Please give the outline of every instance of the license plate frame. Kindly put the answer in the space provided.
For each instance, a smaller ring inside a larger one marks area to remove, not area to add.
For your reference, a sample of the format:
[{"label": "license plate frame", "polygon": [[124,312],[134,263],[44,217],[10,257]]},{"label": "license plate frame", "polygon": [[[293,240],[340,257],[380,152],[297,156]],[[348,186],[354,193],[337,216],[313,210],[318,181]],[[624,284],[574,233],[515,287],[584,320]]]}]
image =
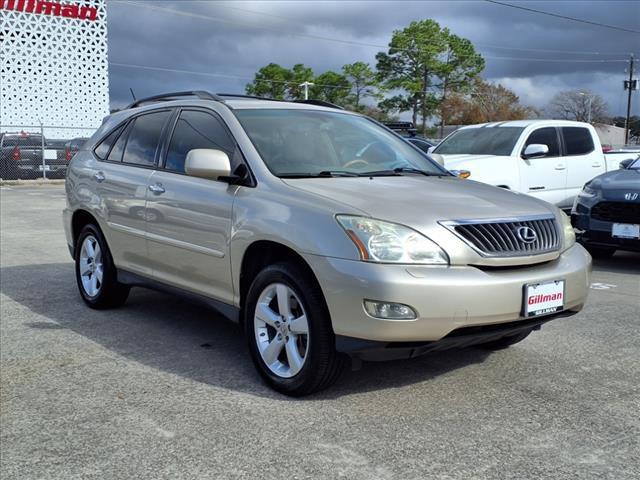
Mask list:
[{"label": "license plate frame", "polygon": [[[564,307],[566,288],[566,279],[555,280],[528,284],[523,285],[523,300],[522,315],[527,318],[539,317],[549,315],[563,311]],[[550,296],[550,299],[545,299],[544,296]],[[532,303],[529,302],[531,297]]]},{"label": "license plate frame", "polygon": [[631,239],[640,239],[640,224],[614,223],[612,226],[611,236],[614,238]]}]

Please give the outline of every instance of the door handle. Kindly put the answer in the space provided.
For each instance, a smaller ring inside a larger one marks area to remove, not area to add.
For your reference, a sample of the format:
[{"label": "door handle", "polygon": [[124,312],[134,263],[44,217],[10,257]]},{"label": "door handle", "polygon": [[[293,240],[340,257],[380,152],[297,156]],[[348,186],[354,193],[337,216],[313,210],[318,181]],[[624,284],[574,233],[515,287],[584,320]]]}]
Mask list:
[{"label": "door handle", "polygon": [[561,164],[557,164],[559,165],[556,165],[555,170],[564,170],[566,169],[566,165]]},{"label": "door handle", "polygon": [[94,179],[99,183],[102,183],[106,178],[103,172],[101,170],[93,175]]},{"label": "door handle", "polygon": [[157,183],[155,184],[149,185],[148,188],[151,192],[157,195],[159,195],[165,192],[165,190],[161,183]]},{"label": "door handle", "polygon": [[597,168],[602,166],[602,164],[600,163],[594,163],[593,162],[592,167]]}]

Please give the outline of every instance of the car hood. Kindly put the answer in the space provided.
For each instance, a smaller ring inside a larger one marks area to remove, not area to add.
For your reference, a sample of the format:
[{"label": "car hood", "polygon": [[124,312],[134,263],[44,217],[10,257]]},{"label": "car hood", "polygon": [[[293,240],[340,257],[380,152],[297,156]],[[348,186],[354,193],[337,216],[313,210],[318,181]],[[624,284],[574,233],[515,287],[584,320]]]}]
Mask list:
[{"label": "car hood", "polygon": [[[407,176],[288,179],[282,180],[290,186],[340,203],[358,210],[371,217],[403,224],[421,230],[444,220],[487,219],[548,214],[555,214],[555,207],[547,203],[531,197],[481,183],[452,177],[429,177],[406,175]],[[350,213],[346,211],[337,213]]]},{"label": "car hood", "polygon": [[449,169],[456,169],[466,165],[471,161],[475,162],[487,159],[493,159],[508,158],[508,156],[487,155],[477,154],[443,154],[431,153],[430,155],[440,164]]},{"label": "car hood", "polygon": [[640,170],[632,169],[624,170],[620,169],[605,173],[596,177],[590,182],[590,186],[596,189],[600,189],[604,191],[617,190],[624,190],[630,192],[640,193]]}]

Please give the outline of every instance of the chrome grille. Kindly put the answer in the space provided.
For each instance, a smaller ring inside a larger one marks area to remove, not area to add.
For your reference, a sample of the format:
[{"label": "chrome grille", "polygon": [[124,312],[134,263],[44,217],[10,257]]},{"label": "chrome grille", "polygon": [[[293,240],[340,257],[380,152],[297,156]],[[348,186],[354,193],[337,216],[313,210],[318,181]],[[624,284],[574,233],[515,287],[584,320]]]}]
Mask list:
[{"label": "chrome grille", "polygon": [[[551,217],[531,218],[483,221],[446,222],[447,226],[483,255],[499,257],[510,256],[535,255],[559,250],[560,240],[555,218]],[[535,231],[535,235],[530,233]]]}]

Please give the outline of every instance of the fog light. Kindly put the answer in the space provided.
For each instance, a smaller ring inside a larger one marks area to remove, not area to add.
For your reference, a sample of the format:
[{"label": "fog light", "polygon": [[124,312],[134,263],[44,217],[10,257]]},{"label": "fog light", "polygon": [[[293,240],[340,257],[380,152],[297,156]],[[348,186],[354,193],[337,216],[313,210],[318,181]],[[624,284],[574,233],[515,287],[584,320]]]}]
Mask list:
[{"label": "fog light", "polygon": [[396,320],[409,320],[417,318],[416,312],[410,307],[406,305],[398,303],[381,302],[370,300],[364,300],[364,307],[366,312],[371,316],[376,318]]}]

